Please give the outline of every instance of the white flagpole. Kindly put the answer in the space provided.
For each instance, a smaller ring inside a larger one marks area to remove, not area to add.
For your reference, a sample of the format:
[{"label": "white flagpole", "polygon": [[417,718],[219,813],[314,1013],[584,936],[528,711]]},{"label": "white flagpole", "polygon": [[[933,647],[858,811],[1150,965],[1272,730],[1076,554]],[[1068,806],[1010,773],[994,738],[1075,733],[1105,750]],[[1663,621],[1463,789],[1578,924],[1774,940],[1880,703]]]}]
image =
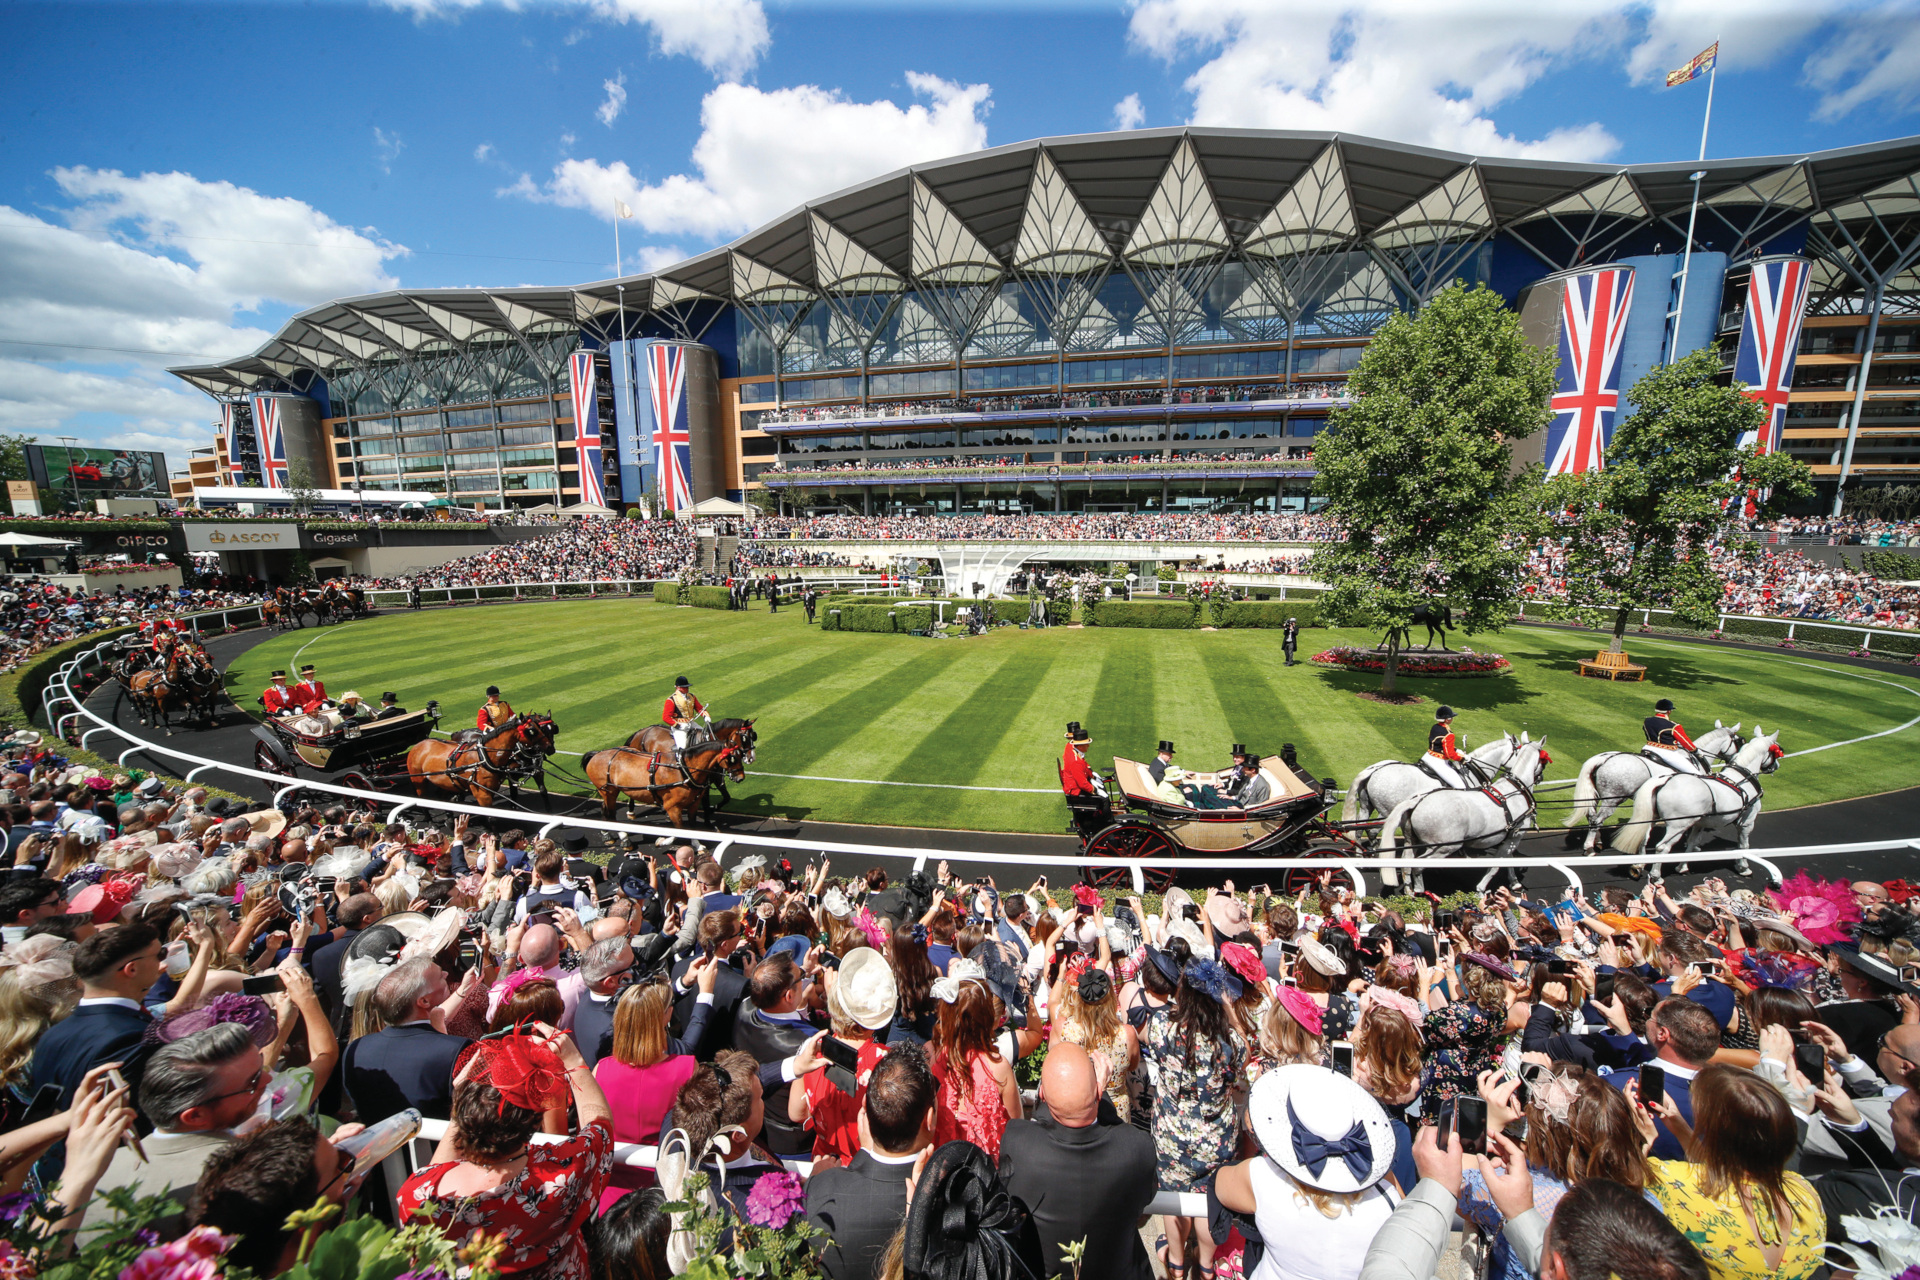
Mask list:
[{"label": "white flagpole", "polygon": [[621,258],[618,227],[620,219],[620,201],[614,197],[613,204],[613,227],[616,251],[616,256],[614,266],[614,274],[616,278],[621,275]]},{"label": "white flagpole", "polygon": [[[1693,190],[1678,294],[1673,313],[1673,344],[1675,349],[1670,355],[1679,355],[1677,350],[1680,340],[1680,325],[1684,311],[1685,295],[1690,279],[1689,274],[1701,180],[1704,176],[1704,168],[1693,173]],[[1709,85],[1698,159],[1703,164],[1706,154],[1718,60],[1718,38],[1716,38],[1714,59],[1709,71]]]}]

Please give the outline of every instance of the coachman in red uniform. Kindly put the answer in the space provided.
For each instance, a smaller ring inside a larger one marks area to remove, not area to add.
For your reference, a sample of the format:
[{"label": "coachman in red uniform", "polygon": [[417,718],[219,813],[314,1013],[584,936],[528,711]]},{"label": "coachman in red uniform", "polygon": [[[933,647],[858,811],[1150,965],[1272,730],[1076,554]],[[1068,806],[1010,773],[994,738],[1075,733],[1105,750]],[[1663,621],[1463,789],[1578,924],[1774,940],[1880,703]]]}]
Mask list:
[{"label": "coachman in red uniform", "polygon": [[1067,725],[1066,738],[1060,769],[1063,792],[1068,795],[1105,795],[1104,785],[1094,774],[1087,760],[1084,749],[1093,740],[1078,721]]},{"label": "coachman in red uniform", "polygon": [[683,751],[686,747],[696,718],[705,712],[705,707],[691,691],[689,678],[681,676],[676,678],[674,691],[663,704],[662,721],[673,733],[677,747]]},{"label": "coachman in red uniform", "polygon": [[301,681],[290,690],[293,702],[303,713],[313,714],[320,710],[327,699],[324,683],[315,676],[315,666],[309,664],[300,668]]},{"label": "coachman in red uniform", "polygon": [[262,701],[268,716],[279,715],[294,709],[295,705],[291,691],[286,687],[286,672],[282,670],[275,670],[270,673],[271,683],[262,695]]}]

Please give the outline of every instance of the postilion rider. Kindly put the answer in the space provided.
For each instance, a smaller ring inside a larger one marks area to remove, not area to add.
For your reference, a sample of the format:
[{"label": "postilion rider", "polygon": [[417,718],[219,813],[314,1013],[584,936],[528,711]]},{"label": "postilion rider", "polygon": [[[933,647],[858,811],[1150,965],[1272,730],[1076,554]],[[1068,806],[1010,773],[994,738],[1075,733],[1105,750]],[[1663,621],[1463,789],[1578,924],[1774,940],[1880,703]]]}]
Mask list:
[{"label": "postilion rider", "polygon": [[315,668],[311,663],[300,668],[301,681],[292,687],[291,692],[294,705],[302,712],[308,714],[317,714],[328,701],[324,683],[318,679]]},{"label": "postilion rider", "polygon": [[1452,725],[1456,713],[1450,706],[1442,705],[1437,708],[1435,721],[1429,730],[1427,750],[1420,762],[1421,766],[1445,785],[1454,788],[1467,788],[1479,785],[1465,776],[1465,770],[1472,766],[1460,750]]},{"label": "postilion rider", "polygon": [[676,748],[684,751],[688,745],[696,719],[706,716],[706,708],[692,692],[689,679],[683,675],[676,678],[674,691],[663,703],[662,721],[672,732]]},{"label": "postilion rider", "polygon": [[1646,742],[1642,753],[1677,772],[1704,776],[1708,772],[1697,753],[1698,749],[1680,724],[1670,718],[1675,706],[1670,699],[1662,698],[1655,705],[1653,714],[1643,720]]},{"label": "postilion rider", "polygon": [[1091,736],[1078,721],[1067,724],[1066,740],[1061,763],[1061,777],[1063,790],[1066,795],[1088,795],[1104,797],[1108,794],[1104,782],[1094,773],[1087,759],[1085,748],[1093,743]]},{"label": "postilion rider", "polygon": [[499,687],[489,685],[485,691],[485,701],[477,711],[476,728],[483,731],[497,727],[511,719],[515,713],[509,704],[501,697]]}]

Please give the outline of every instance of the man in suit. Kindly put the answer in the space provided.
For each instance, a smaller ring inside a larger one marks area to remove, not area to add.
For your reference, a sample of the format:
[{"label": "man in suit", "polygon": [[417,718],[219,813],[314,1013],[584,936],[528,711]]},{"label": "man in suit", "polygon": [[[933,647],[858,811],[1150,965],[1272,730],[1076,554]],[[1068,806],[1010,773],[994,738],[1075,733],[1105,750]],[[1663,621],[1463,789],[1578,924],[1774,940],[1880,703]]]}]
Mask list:
[{"label": "man in suit", "polygon": [[723,962],[717,974],[712,1012],[702,1044],[689,1048],[699,1056],[710,1057],[713,1051],[732,1044],[736,1013],[746,993],[747,978],[743,969],[730,962],[734,953],[745,942],[738,912],[727,910],[703,916],[695,936],[695,952],[676,961],[671,972],[676,1001],[669,1029],[676,1038],[685,1036],[697,1000],[691,968],[695,957],[710,953]]},{"label": "man in suit", "polygon": [[336,911],[336,917],[347,932],[317,949],[309,959],[309,968],[323,1009],[336,1029],[343,1025],[344,1007],[341,984],[341,976],[348,949],[360,932],[378,922],[384,913],[379,899],[371,893],[353,894],[342,901]]},{"label": "man in suit", "polygon": [[1045,1276],[1072,1276],[1075,1270],[1063,1261],[1060,1246],[1084,1239],[1087,1247],[1081,1274],[1127,1280],[1152,1280],[1153,1269],[1136,1227],[1158,1189],[1157,1158],[1151,1135],[1122,1121],[1103,1097],[1104,1082],[1093,1058],[1080,1046],[1056,1042],[1049,1051],[1042,1073],[1041,1103],[1032,1119],[1010,1121],[1002,1140],[999,1171],[1010,1192],[1028,1207],[1042,1244]]},{"label": "man in suit", "polygon": [[72,1091],[88,1070],[106,1063],[118,1062],[123,1076],[137,1089],[143,1056],[142,1040],[151,1020],[140,1001],[163,973],[163,945],[159,936],[149,925],[129,924],[99,931],[78,946],[73,954],[74,973],[83,987],[76,1011],[44,1032],[35,1050],[28,1091],[30,1095],[49,1083],[62,1087],[62,1106],[71,1102]]},{"label": "man in suit", "polygon": [[1298,641],[1299,624],[1297,618],[1289,616],[1283,623],[1282,646],[1285,666],[1296,665],[1296,653]]},{"label": "man in suit", "polygon": [[381,693],[380,706],[373,718],[377,721],[391,719],[407,714],[406,708],[399,706],[396,693],[390,691]]},{"label": "man in suit", "polygon": [[[1638,1086],[1642,1069],[1649,1065],[1661,1068],[1665,1076],[1664,1092],[1688,1124],[1693,1122],[1690,1089],[1693,1078],[1710,1063],[1720,1044],[1721,1028],[1713,1013],[1703,1005],[1684,997],[1669,997],[1656,1004],[1646,1026],[1646,1040],[1656,1053],[1651,1062],[1605,1076],[1611,1086],[1623,1089],[1630,1079]],[[1655,1124],[1658,1136],[1649,1154],[1658,1158],[1684,1161],[1687,1157],[1677,1138],[1656,1117]]]},{"label": "man in suit", "polygon": [[[755,965],[747,981],[748,999],[742,1003],[735,1019],[732,1046],[752,1055],[763,1066],[793,1057],[819,1031],[802,1008],[813,981],[788,954],[781,951]],[[778,1156],[800,1155],[811,1151],[814,1137],[812,1130],[789,1119],[790,1082],[783,1081],[765,1093],[764,1137],[767,1147]]]},{"label": "man in suit", "polygon": [[821,1266],[830,1280],[870,1280],[890,1240],[904,1219],[907,1205],[906,1183],[921,1152],[932,1145],[938,1087],[919,1045],[905,1044],[892,1048],[872,1070],[858,1124],[862,1150],[845,1167],[817,1168],[807,1183],[806,1213],[809,1224],[825,1234],[819,1242]]},{"label": "man in suit", "polygon": [[446,1034],[436,1023],[440,1007],[451,994],[445,973],[428,958],[400,961],[376,986],[372,998],[375,1010],[388,1025],[382,1030],[349,1043],[343,1060],[345,1083],[361,1122],[371,1125],[412,1106],[427,1118],[449,1119],[455,1061],[468,1038]]},{"label": "man in suit", "polygon": [[634,962],[634,952],[625,935],[620,934],[597,941],[582,955],[579,971],[587,986],[574,1011],[572,1035],[587,1066],[591,1068],[610,1052],[616,1000],[624,979]]}]

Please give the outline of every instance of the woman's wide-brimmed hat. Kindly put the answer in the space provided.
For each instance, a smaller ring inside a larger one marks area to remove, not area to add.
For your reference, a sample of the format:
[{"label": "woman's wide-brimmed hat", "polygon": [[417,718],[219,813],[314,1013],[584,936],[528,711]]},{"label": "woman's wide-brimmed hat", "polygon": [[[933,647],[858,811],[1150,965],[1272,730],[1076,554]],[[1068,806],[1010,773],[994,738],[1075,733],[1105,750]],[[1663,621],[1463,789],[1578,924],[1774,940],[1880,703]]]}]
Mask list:
[{"label": "woman's wide-brimmed hat", "polygon": [[1392,1126],[1381,1104],[1350,1078],[1316,1065],[1296,1064],[1269,1070],[1254,1085],[1248,1103],[1248,1119],[1267,1156],[1300,1183],[1331,1193],[1352,1193],[1375,1185],[1390,1169],[1396,1146]]},{"label": "woman's wide-brimmed hat", "polygon": [[852,1022],[876,1032],[889,1025],[894,1017],[899,998],[896,978],[885,956],[870,947],[859,947],[848,952],[842,959],[834,984],[827,997],[828,1015],[837,1020]]}]

